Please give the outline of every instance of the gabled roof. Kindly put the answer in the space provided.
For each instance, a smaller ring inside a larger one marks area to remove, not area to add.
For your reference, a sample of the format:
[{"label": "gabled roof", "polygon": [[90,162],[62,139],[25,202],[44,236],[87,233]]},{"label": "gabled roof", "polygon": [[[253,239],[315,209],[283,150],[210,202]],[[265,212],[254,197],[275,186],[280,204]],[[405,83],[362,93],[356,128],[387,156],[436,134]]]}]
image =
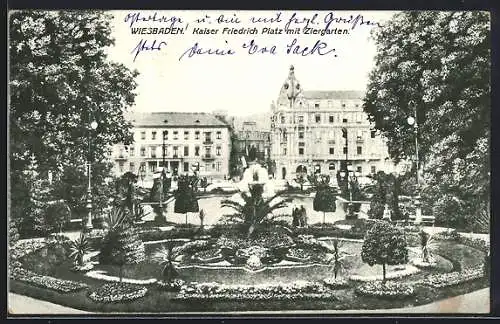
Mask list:
[{"label": "gabled roof", "polygon": [[144,113],[134,113],[130,115],[129,119],[134,126],[165,127],[229,127],[224,123],[213,115],[208,113],[173,112],[146,112]]},{"label": "gabled roof", "polygon": [[347,91],[303,91],[304,97],[308,99],[337,99],[335,100],[344,99],[348,100],[355,99],[363,99],[364,95],[364,91],[345,90]]}]

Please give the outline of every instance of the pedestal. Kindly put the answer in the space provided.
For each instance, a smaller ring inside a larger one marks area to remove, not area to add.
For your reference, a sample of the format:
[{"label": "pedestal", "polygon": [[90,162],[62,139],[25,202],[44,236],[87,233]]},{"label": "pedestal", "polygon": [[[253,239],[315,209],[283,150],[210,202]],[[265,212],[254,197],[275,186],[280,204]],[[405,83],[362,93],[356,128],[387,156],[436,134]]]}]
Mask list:
[{"label": "pedestal", "polygon": [[415,224],[421,224],[422,220],[421,204],[420,200],[420,196],[416,196],[418,197],[415,197]]}]

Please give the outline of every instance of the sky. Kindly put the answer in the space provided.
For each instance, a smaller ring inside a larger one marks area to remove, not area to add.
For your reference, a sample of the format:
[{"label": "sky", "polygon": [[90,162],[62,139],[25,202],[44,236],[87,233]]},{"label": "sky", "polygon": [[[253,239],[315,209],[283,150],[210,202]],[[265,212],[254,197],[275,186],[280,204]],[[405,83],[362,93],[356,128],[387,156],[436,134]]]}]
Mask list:
[{"label": "sky", "polygon": [[[176,17],[182,19],[175,26],[185,28],[185,34],[169,35],[132,35],[130,21],[125,22],[126,16],[139,11],[113,11],[114,18],[112,24],[115,45],[108,49],[109,58],[139,72],[136,102],[133,111],[165,111],[210,112],[217,110],[226,110],[230,115],[239,116],[269,112],[271,103],[277,99],[281,87],[287,76],[290,65],[294,65],[296,76],[305,90],[365,90],[376,52],[375,44],[370,38],[370,33],[378,25],[358,24],[353,30],[350,24],[332,23],[329,28],[341,28],[350,30],[348,35],[307,35],[265,34],[261,33],[262,28],[284,29],[285,23],[294,15],[293,11],[282,11],[279,17],[283,22],[267,23],[251,23],[251,17],[272,18],[277,16],[279,12],[265,11],[157,11],[157,17]],[[365,21],[376,22],[381,25],[395,13],[387,11],[370,11],[352,12],[346,11],[324,12],[313,12],[298,12],[290,27],[306,26],[297,22],[310,18],[317,13],[317,25],[309,25],[323,30],[325,19],[362,15]],[[336,50],[324,55],[313,54],[306,56],[286,53],[287,46],[295,37],[298,45],[311,47],[318,41],[326,42],[324,53],[332,48]],[[196,55],[178,60],[183,52],[190,49],[195,43],[205,49],[235,50],[234,55]],[[276,46],[276,54],[258,53],[251,55],[241,45],[252,40],[261,47]],[[233,35],[221,34],[223,27],[234,28],[257,28],[259,34]],[[161,50],[141,51],[135,59],[134,49],[141,40],[150,45],[155,39],[157,46],[161,43]],[[219,28],[218,35],[195,35],[192,30],[196,28]],[[171,23],[146,22],[139,20],[131,27],[166,27]],[[238,17],[241,23],[217,23],[214,19],[222,14],[226,19]],[[152,15],[155,11],[140,11],[140,18]],[[196,24],[196,18],[211,16],[204,23]]]}]

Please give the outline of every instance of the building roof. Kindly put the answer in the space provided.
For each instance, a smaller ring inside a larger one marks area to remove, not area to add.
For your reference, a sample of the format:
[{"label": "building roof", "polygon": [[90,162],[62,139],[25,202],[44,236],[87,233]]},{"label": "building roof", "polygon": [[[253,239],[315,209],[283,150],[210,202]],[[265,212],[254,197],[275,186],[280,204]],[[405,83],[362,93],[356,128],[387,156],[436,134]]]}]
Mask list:
[{"label": "building roof", "polygon": [[350,90],[346,91],[303,91],[304,98],[311,99],[344,99],[348,100],[353,99],[363,99],[364,95],[364,91],[357,91]]},{"label": "building roof", "polygon": [[214,115],[207,113],[174,112],[151,112],[147,113],[135,113],[130,116],[129,119],[134,126],[165,127],[227,127],[229,126],[214,116]]}]

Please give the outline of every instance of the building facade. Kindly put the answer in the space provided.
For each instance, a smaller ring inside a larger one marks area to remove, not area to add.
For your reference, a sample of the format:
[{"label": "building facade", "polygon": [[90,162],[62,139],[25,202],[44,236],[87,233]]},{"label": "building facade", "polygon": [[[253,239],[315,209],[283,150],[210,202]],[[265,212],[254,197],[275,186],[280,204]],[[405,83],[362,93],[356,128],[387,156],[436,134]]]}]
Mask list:
[{"label": "building facade", "polygon": [[144,181],[152,181],[153,173],[163,166],[174,175],[179,174],[192,173],[195,169],[202,176],[214,179],[223,178],[228,175],[230,147],[229,126],[211,114],[201,113],[159,112],[134,114],[129,117],[133,126],[134,142],[130,145],[117,145],[113,147],[112,156],[114,163],[114,171],[117,176],[129,171],[138,175]]},{"label": "building facade", "polygon": [[248,154],[248,150],[253,146],[256,150],[257,156],[259,160],[267,160],[270,156],[270,130],[258,130],[257,127],[256,122],[243,122],[241,129],[236,131],[236,152],[239,158]]},{"label": "building facade", "polygon": [[363,176],[380,171],[392,171],[393,165],[389,158],[387,147],[385,141],[376,131],[372,130],[368,117],[362,108],[363,93],[356,91],[304,91],[300,83],[295,76],[295,72],[292,65],[288,76],[281,88],[277,101],[271,107],[272,112],[271,123],[271,159],[276,161],[276,178],[285,179],[295,179],[298,173],[318,171],[323,174],[335,175],[341,169],[345,169],[346,164],[350,165]]}]

